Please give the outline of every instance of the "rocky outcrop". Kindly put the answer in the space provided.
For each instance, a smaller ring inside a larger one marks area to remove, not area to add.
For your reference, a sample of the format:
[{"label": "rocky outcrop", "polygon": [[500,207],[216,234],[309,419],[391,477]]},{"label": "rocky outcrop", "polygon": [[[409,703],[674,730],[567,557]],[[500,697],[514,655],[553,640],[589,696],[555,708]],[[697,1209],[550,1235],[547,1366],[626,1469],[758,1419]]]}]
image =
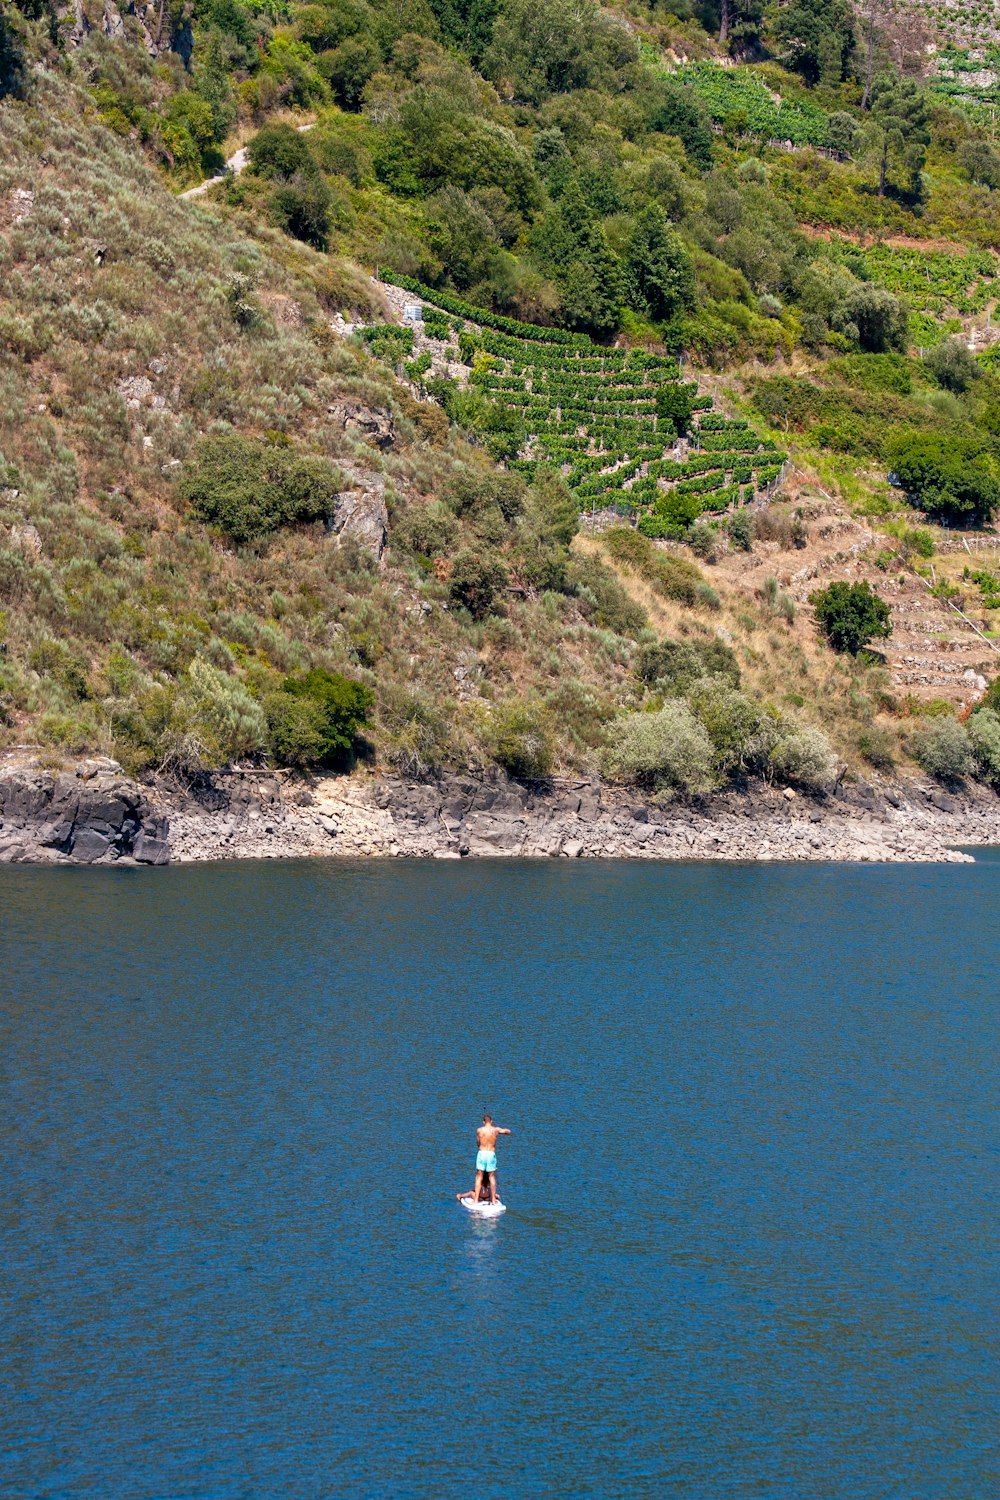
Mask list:
[{"label": "rocky outcrop", "polygon": [[370,555],[375,562],[381,564],[388,540],[389,515],[386,500],[386,482],[384,476],[376,472],[342,462],[340,466],[351,480],[351,488],[340,492],[336,497],[333,513],[328,524],[328,531],[340,541],[350,540]]},{"label": "rocky outcrop", "polygon": [[378,449],[386,450],[392,447],[396,439],[395,423],[391,413],[386,409],[376,409],[360,401],[347,399],[336,403],[327,408],[327,413],[335,426],[345,433],[360,437]]},{"label": "rocky outcrop", "polygon": [[71,862],[81,864],[110,863],[125,860],[141,864],[162,865],[170,861],[169,822],[163,811],[156,809],[139,786],[124,776],[113,761],[87,762],[69,772],[55,774],[29,764],[0,771],[0,862]]},{"label": "rocky outcrop", "polygon": [[452,775],[422,782],[394,775],[304,777],[294,772],[243,769],[139,787],[110,762],[92,762],[59,775],[28,766],[0,769],[0,860],[106,863],[123,860],[147,864],[241,858],[283,858],[319,855],[434,858],[513,857],[896,862],[963,861],[962,845],[1000,845],[1000,799],[981,790],[949,791],[931,783],[841,786],[817,798],[760,786],[683,804],[656,805],[592,778],[564,778],[528,787],[499,776]]},{"label": "rocky outcrop", "polygon": [[393,775],[301,778],[288,773],[241,772],[234,776],[206,778],[204,786],[171,796],[171,849],[177,860],[312,855],[438,858],[511,857],[894,861],[963,861],[960,844],[1000,844],[1000,801],[991,795],[961,796],[915,783],[881,789],[855,785],[818,798],[762,787],[681,804],[656,805],[590,778],[560,779],[534,786],[470,775],[418,781]]}]

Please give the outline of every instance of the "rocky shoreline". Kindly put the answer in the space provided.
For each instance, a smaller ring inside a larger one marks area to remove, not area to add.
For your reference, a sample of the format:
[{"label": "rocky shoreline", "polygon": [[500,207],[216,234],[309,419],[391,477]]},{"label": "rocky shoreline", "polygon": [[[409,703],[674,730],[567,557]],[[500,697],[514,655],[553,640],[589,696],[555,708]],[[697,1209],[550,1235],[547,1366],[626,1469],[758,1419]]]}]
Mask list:
[{"label": "rocky shoreline", "polygon": [[309,857],[581,857],[760,861],[961,862],[971,858],[957,846],[1000,845],[1000,799],[978,788],[951,793],[930,782],[906,781],[883,786],[843,785],[818,798],[762,786],[663,807],[592,779],[558,779],[541,786],[458,775],[420,782],[392,775],[310,776],[246,769],[143,785],[129,779],[112,760],[88,760],[66,770],[48,770],[25,756],[0,762],[0,862],[150,866],[210,860]]}]

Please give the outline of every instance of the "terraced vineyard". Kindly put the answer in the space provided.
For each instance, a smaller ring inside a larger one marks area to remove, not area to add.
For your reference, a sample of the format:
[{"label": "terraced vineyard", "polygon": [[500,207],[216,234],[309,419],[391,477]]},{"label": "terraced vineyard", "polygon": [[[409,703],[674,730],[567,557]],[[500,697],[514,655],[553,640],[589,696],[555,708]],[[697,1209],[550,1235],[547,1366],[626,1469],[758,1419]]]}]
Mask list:
[{"label": "terraced vineyard", "polygon": [[906,299],[915,317],[912,331],[918,342],[926,345],[937,341],[946,331],[937,320],[971,316],[984,310],[998,295],[997,278],[1000,266],[996,256],[988,250],[970,249],[960,253],[903,248],[884,244],[860,247],[844,239],[832,238],[825,244],[825,253],[861,276]]},{"label": "terraced vineyard", "polygon": [[703,103],[713,121],[740,134],[754,135],[765,140],[789,141],[794,146],[826,146],[829,136],[828,117],[823,111],[809,104],[792,103],[775,97],[759,74],[750,66],[724,68],[705,60],[678,68],[671,76],[690,85]]},{"label": "terraced vineyard", "polygon": [[581,336],[519,323],[515,334],[490,325],[512,322],[399,276],[392,283],[458,317],[460,330],[428,317],[428,328],[449,339],[458,331],[461,359],[470,370],[468,380],[487,396],[519,412],[526,437],[519,456],[509,465],[530,477],[545,467],[559,470],[584,508],[612,507],[624,514],[639,514],[641,529],[651,536],[664,535],[703,512],[719,512],[777,483],[786,456],[744,423],[711,412],[712,398],[698,395],[696,385],[682,383],[676,361],[642,351],[604,348]]}]

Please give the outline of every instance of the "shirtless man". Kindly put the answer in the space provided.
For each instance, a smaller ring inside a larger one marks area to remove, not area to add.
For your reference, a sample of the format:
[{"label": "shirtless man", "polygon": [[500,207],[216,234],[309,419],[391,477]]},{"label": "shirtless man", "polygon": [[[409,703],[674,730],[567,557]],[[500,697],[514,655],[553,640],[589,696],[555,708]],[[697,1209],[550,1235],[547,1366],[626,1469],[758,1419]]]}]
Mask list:
[{"label": "shirtless man", "polygon": [[498,1199],[496,1176],[497,1161],[496,1156],[496,1143],[499,1136],[513,1134],[509,1129],[494,1125],[491,1114],[485,1113],[483,1119],[483,1123],[476,1131],[478,1149],[476,1161],[476,1176],[473,1196],[475,1201],[479,1201],[484,1175],[487,1180],[491,1203],[496,1203]]}]

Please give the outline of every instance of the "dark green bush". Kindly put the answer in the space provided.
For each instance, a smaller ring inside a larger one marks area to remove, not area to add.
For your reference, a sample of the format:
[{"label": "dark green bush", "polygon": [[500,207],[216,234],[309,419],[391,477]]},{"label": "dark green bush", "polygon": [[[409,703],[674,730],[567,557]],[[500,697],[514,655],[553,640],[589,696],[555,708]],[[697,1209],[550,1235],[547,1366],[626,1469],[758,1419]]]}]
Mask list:
[{"label": "dark green bush", "polygon": [[710,641],[687,641],[665,640],[641,646],[635,670],[642,681],[655,687],[665,696],[683,696],[694,683],[705,677],[720,678],[736,688],[740,682],[740,670],[733,650],[718,638]]},{"label": "dark green bush", "polygon": [[334,465],[321,456],[302,454],[290,445],[271,444],[233,433],[209,435],[199,443],[181,481],[180,492],[199,520],[216,525],[236,543],[257,543],[285,525],[328,519],[341,486],[341,475]]},{"label": "dark green bush", "polygon": [[509,581],[507,571],[499,557],[494,554],[467,549],[458,553],[454,561],[449,582],[449,591],[453,602],[466,608],[475,619],[480,619],[496,611],[504,601]]},{"label": "dark green bush", "polygon": [[975,440],[961,439],[930,433],[914,432],[897,441],[890,453],[891,472],[915,506],[931,514],[966,524],[990,521],[1000,502],[1000,491],[993,462]]},{"label": "dark green bush", "polygon": [[373,691],[363,684],[323,669],[314,669],[303,676],[286,678],[280,690],[265,695],[264,704],[274,757],[281,765],[341,764],[354,748],[358,732],[367,722],[374,697]]},{"label": "dark green bush", "polygon": [[272,124],[264,127],[247,146],[248,169],[255,175],[272,179],[290,180],[299,173],[315,175],[316,165],[305,135],[287,124]]},{"label": "dark green bush", "polygon": [[890,606],[865,582],[849,583],[837,580],[826,588],[814,592],[810,597],[818,623],[834,650],[855,655],[874,639],[889,637],[892,631]]},{"label": "dark green bush", "polygon": [[287,233],[317,249],[326,249],[330,225],[331,191],[325,180],[320,175],[310,176],[299,174],[288,182],[276,187],[268,200],[274,222]]}]

